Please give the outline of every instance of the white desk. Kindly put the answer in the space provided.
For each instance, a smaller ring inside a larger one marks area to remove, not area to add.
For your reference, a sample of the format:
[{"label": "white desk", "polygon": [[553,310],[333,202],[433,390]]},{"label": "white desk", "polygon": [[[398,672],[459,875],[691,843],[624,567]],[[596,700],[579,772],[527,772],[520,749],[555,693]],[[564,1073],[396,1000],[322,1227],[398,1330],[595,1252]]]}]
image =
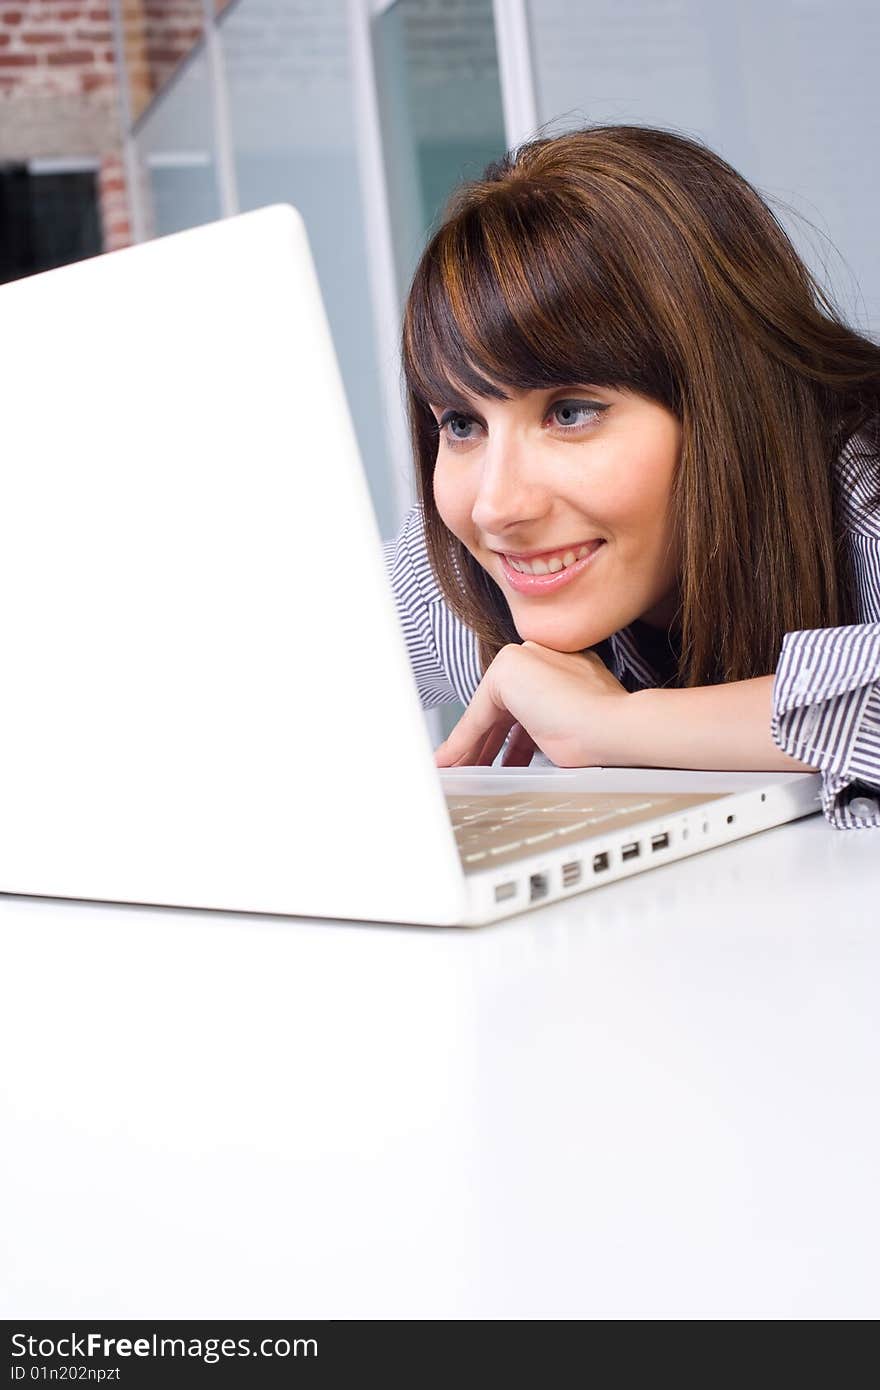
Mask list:
[{"label": "white desk", "polygon": [[345,924],[2,897],[2,1315],[9,1317],[160,1317],[879,1316],[880,831],[837,832],[816,816],[477,931]]}]

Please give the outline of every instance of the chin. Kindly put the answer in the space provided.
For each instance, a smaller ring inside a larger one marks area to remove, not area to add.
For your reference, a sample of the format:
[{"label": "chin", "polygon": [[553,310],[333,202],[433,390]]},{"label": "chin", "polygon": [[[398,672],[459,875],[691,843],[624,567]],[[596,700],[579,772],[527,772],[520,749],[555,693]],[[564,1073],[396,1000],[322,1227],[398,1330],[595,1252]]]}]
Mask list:
[{"label": "chin", "polygon": [[578,653],[596,645],[611,635],[611,630],[593,624],[576,626],[558,621],[554,623],[550,621],[521,623],[517,622],[514,615],[515,625],[519,634],[523,641],[531,641],[552,650],[569,653]]}]

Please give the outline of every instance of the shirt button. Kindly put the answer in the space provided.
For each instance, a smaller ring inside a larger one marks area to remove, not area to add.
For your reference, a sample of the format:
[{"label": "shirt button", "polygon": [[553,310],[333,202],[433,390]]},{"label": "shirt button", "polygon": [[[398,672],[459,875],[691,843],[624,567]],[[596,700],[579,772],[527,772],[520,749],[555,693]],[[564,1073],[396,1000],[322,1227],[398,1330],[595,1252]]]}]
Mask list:
[{"label": "shirt button", "polygon": [[852,799],[848,804],[848,810],[855,815],[860,816],[868,817],[876,815],[879,809],[877,800],[867,797],[860,796]]}]

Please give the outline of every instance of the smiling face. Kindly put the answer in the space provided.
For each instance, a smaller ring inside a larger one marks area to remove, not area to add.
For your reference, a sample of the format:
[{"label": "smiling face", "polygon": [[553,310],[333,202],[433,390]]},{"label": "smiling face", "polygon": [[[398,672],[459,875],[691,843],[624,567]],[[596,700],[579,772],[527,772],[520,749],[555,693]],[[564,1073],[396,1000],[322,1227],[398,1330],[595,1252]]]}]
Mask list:
[{"label": "smiling face", "polygon": [[[444,523],[499,585],[520,636],[555,650],[573,652],[587,649],[639,618],[658,627],[669,627],[678,609],[676,557],[673,553],[670,496],[682,442],[681,426],[670,410],[632,392],[580,385],[562,389],[510,392],[505,400],[460,396],[430,404],[438,427],[438,449],[433,484],[434,500]],[[541,552],[549,573],[535,577],[519,571],[505,557],[533,557]]]}]

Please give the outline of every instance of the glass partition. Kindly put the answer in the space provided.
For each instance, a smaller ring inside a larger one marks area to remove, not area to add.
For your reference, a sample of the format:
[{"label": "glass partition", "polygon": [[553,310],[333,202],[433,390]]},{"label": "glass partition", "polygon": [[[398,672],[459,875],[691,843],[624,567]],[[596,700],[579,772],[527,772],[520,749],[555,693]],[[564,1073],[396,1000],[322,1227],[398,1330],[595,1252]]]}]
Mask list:
[{"label": "glass partition", "polygon": [[393,535],[397,524],[391,492],[387,442],[379,380],[357,152],[346,0],[238,0],[221,19],[219,28],[227,85],[231,135],[240,210],[244,211],[278,201],[294,203],[304,218],[382,535]]},{"label": "glass partition", "polygon": [[428,231],[439,219],[452,188],[464,179],[480,177],[487,163],[505,153],[504,120],[491,0],[452,0],[441,7],[431,0],[397,0],[374,19],[377,77],[401,286],[406,287]]},{"label": "glass partition", "polygon": [[150,236],[161,236],[218,219],[222,214],[217,179],[212,94],[204,45],[200,43],[196,50],[187,58],[148,109],[134,130],[134,143],[138,158],[146,233]]}]

